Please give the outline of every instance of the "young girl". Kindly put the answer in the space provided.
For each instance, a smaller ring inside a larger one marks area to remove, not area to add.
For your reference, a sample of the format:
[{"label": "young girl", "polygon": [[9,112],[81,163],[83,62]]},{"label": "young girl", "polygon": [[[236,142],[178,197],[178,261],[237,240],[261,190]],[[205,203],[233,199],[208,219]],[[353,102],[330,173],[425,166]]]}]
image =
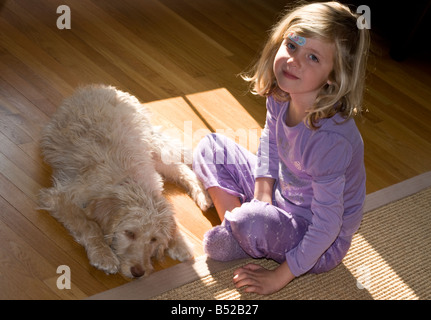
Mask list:
[{"label": "young girl", "polygon": [[287,14],[276,24],[250,77],[244,78],[252,83],[253,92],[266,97],[267,116],[258,151],[256,156],[222,135],[210,134],[199,143],[195,153],[193,168],[209,192],[222,223],[206,233],[204,241],[205,252],[213,259],[225,261],[247,257],[272,259],[281,264],[275,270],[268,270],[254,264],[248,264],[235,271],[233,280],[237,287],[248,286],[244,291],[268,294],[278,291],[296,277],[308,272],[319,273],[327,271],[338,265],[346,254],[354,234],[360,225],[365,194],[365,172],[363,158],[363,142],[352,116],[361,111],[364,77],[369,44],[368,29],[357,29],[357,17],[347,7],[335,2],[304,5]]}]

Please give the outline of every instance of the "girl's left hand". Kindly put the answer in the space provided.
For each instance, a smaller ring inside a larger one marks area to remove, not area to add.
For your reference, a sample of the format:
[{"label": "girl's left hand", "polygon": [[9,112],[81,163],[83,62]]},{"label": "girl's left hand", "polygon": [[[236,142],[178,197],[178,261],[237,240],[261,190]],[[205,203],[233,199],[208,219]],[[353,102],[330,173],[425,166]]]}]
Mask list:
[{"label": "girl's left hand", "polygon": [[243,290],[246,292],[252,292],[260,294],[271,294],[277,292],[289,283],[295,276],[291,272],[286,262],[283,262],[280,266],[273,270],[269,270],[255,264],[248,264],[236,270],[235,271],[233,280],[237,288],[249,286]]}]

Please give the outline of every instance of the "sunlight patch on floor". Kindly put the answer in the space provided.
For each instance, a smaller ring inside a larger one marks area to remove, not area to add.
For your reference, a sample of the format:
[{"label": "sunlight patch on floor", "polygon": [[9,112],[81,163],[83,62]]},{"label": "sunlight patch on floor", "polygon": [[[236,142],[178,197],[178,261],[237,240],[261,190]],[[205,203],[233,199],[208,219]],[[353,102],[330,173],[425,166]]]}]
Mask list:
[{"label": "sunlight patch on floor", "polygon": [[383,258],[361,234],[356,234],[353,239],[352,245],[346,257],[342,262],[357,280],[357,285],[359,289],[368,290],[373,298],[379,300],[394,299],[392,300],[411,299],[415,300],[419,299],[415,293],[391,267]]}]

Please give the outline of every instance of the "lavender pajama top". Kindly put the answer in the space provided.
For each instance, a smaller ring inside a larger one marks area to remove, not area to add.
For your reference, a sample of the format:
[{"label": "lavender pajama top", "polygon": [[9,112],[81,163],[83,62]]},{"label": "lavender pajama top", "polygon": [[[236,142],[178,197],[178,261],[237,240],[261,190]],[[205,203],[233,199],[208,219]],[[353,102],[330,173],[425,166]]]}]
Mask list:
[{"label": "lavender pajama top", "polygon": [[[257,258],[262,257],[271,258],[279,262],[286,261],[295,277],[308,272],[320,273],[331,269],[340,263],[349,248],[353,235],[359,227],[362,217],[362,210],[365,197],[365,177],[363,141],[353,119],[345,120],[339,114],[319,122],[319,129],[313,131],[302,122],[293,127],[286,126],[286,118],[289,102],[279,102],[268,96],[266,123],[261,137],[258,153],[254,155],[225,137],[214,134],[203,139],[195,151],[193,167],[206,188],[217,186],[240,198],[243,205],[233,212],[227,212],[225,216],[225,224],[247,254]],[[253,199],[255,178],[268,177],[275,179],[272,206]],[[259,224],[265,225],[256,229]],[[255,217],[262,216],[259,221]]]}]

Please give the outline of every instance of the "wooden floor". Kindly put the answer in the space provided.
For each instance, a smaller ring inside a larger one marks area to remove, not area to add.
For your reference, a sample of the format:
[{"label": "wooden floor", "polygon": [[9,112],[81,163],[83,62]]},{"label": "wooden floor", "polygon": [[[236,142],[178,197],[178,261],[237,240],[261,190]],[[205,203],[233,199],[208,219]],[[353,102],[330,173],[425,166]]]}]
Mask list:
[{"label": "wooden floor", "polygon": [[[284,6],[285,0],[41,0],[0,0],[0,242],[0,299],[80,299],[131,281],[119,275],[106,275],[89,265],[85,252],[58,222],[47,214],[36,210],[36,195],[40,188],[50,186],[50,169],[41,159],[38,144],[40,132],[64,97],[69,96],[77,85],[89,83],[104,83],[114,85],[137,96],[153,112],[153,122],[192,148],[205,133],[216,131],[230,135],[254,152],[257,148],[258,138],[265,119],[265,101],[247,93],[247,86],[237,75],[252,63],[263,44],[269,29]],[[367,173],[367,194],[427,171],[431,171],[431,67],[424,54],[417,53],[401,63],[390,60],[384,45],[375,45],[369,68],[368,88],[365,105],[368,110],[357,122],[365,142],[365,158]],[[195,257],[203,253],[201,242],[204,232],[219,221],[213,209],[203,214],[181,189],[168,184],[166,194],[173,203],[181,228],[195,245]],[[70,266],[72,285],[70,290],[57,289],[57,267],[61,265]],[[57,6],[68,4],[71,10],[71,29],[57,29]],[[157,264],[157,269],[169,267],[177,262],[168,260]]]}]

